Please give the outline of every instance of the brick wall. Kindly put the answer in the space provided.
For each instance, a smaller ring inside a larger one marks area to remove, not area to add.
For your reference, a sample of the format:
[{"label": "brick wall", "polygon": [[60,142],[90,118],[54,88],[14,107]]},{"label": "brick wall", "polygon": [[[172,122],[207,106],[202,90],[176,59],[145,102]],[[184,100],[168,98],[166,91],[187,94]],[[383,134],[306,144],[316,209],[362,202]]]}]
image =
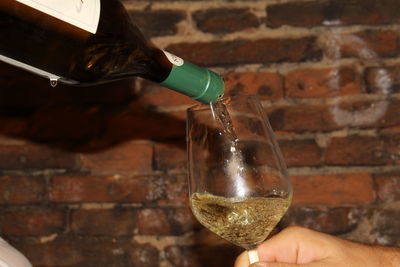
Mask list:
[{"label": "brick wall", "polygon": [[[158,46],[197,64],[214,69],[223,75],[227,84],[226,95],[245,94],[259,94],[276,132],[294,184],[294,199],[292,207],[280,226],[297,224],[347,238],[368,243],[400,245],[400,94],[400,44],[399,40],[400,4],[399,0],[275,0],[265,1],[169,0],[135,1],[125,0],[126,7],[143,32]],[[186,97],[139,79],[118,82],[91,88],[50,87],[46,81],[1,63],[0,124],[0,235],[26,254],[36,267],[136,266],[161,267],[231,266],[235,257],[240,251],[202,228],[192,217],[187,201],[185,138],[185,109],[196,102]]]}]

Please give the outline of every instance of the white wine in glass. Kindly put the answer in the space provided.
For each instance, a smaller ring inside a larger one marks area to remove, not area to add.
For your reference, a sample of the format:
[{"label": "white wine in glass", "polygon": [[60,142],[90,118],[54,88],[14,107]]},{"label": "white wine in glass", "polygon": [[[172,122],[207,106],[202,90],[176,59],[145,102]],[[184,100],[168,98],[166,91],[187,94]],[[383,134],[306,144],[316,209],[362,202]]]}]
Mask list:
[{"label": "white wine in glass", "polygon": [[194,215],[201,224],[224,239],[249,251],[250,263],[258,260],[256,249],[259,244],[265,240],[286,212],[290,204],[292,196],[292,188],[285,164],[270,125],[259,100],[256,96],[242,96],[238,97],[227,98],[210,105],[198,105],[187,110],[187,131],[189,170],[189,187],[191,208]]}]

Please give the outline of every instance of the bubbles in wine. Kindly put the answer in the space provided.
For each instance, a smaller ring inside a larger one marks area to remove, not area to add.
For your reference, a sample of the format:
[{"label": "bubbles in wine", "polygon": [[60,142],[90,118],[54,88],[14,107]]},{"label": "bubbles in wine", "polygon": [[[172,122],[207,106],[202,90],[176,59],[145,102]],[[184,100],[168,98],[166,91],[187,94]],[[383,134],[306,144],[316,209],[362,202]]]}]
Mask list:
[{"label": "bubbles in wine", "polygon": [[270,233],[286,212],[290,203],[290,197],[273,196],[267,197],[235,198],[226,198],[209,194],[200,194],[196,193],[191,196],[191,204],[193,212],[196,217],[202,224],[213,232],[225,239],[233,243],[246,249],[252,249],[267,238]]}]

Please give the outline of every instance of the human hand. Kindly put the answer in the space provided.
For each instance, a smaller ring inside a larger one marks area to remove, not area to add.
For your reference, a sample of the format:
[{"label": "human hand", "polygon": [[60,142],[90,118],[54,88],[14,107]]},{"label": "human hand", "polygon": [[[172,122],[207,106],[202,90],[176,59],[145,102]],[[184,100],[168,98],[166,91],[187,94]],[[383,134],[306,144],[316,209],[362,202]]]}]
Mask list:
[{"label": "human hand", "polygon": [[[260,262],[250,265],[250,267],[294,267],[300,265],[303,267],[328,267],[349,266],[356,267],[383,266],[387,267],[392,266],[400,266],[400,249],[391,248],[387,247],[362,245],[319,232],[300,227],[288,227],[260,245],[257,249],[260,258]],[[249,267],[249,262],[247,252],[243,252],[236,260],[235,267]]]}]

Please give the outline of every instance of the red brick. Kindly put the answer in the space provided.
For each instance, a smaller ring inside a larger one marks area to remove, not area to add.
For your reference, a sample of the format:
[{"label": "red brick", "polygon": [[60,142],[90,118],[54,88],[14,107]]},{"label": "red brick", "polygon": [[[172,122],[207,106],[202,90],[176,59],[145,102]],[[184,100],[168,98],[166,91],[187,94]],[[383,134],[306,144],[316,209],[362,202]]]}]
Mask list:
[{"label": "red brick", "polygon": [[12,145],[2,146],[0,150],[0,169],[16,169],[20,170],[25,169],[61,169],[76,170],[79,166],[79,158],[77,154],[66,152],[48,147],[44,145],[39,145],[30,144],[26,145]]},{"label": "red brick", "polygon": [[399,101],[395,100],[387,100],[365,101],[356,101],[352,102],[346,102],[338,103],[330,107],[330,111],[335,121],[338,126],[368,127],[374,127],[378,128],[385,127],[392,127],[400,124],[400,116],[397,115],[400,111]]},{"label": "red brick", "polygon": [[160,198],[164,195],[164,190],[163,185],[159,177],[147,176],[139,176],[135,177],[125,176],[56,176],[51,179],[51,189],[49,198],[53,202],[124,202],[147,202],[156,200]]},{"label": "red brick", "polygon": [[135,227],[136,213],[134,210],[116,208],[109,210],[87,209],[89,210],[82,209],[78,210],[74,210],[71,215],[71,232],[81,235],[98,236],[115,236],[132,235]]},{"label": "red brick", "polygon": [[85,258],[84,252],[77,241],[77,243],[72,242],[68,240],[64,241],[60,241],[56,240],[55,242],[37,243],[33,243],[25,242],[19,249],[30,261],[34,266],[58,266],[62,267],[73,266],[79,266],[84,262]]},{"label": "red brick", "polygon": [[154,208],[146,208],[139,210],[137,222],[138,233],[144,235],[159,235],[180,236],[185,233],[204,228],[200,224],[194,217],[186,202],[186,206],[182,207]]},{"label": "red brick", "polygon": [[280,225],[296,225],[305,227],[326,233],[335,235],[348,233],[355,229],[359,222],[361,215],[357,209],[348,207],[322,208],[304,207],[300,207],[292,206],[289,210]]},{"label": "red brick", "polygon": [[387,174],[378,174],[373,177],[375,181],[378,200],[382,202],[391,203],[396,201],[400,201],[400,174],[398,173],[389,173]]},{"label": "red brick", "polygon": [[160,265],[160,253],[158,249],[149,244],[136,244],[130,249],[129,254],[131,263],[126,265],[129,266],[133,266],[138,267],[142,266],[155,267],[159,267]]},{"label": "red brick", "polygon": [[177,55],[184,55],[184,59],[203,66],[220,66],[240,64],[262,63],[283,62],[297,62],[321,59],[322,53],[316,45],[316,41],[314,37],[296,38],[277,39],[270,38],[255,40],[246,40],[240,39],[232,41],[218,41],[207,43],[181,43],[168,45],[167,50]]},{"label": "red brick", "polygon": [[61,232],[64,229],[65,217],[64,211],[51,209],[42,209],[38,210],[19,210],[3,212],[1,216],[1,227],[3,235],[26,236],[35,236],[48,235]]},{"label": "red brick", "polygon": [[39,176],[40,177],[32,176],[0,176],[0,204],[4,205],[5,204],[9,205],[34,203],[39,203],[43,201],[45,197],[46,187],[46,182],[45,177]]},{"label": "red brick", "polygon": [[331,112],[330,111],[329,106],[321,104],[322,105],[314,104],[300,104],[298,105],[288,106],[277,108],[268,109],[267,111],[270,122],[274,131],[327,131],[337,129],[338,127],[334,120]]},{"label": "red brick", "polygon": [[292,181],[294,189],[293,200],[293,204],[306,203],[340,204],[345,203],[369,203],[374,201],[374,196],[372,178],[369,173],[350,173],[346,174],[319,175],[297,176],[293,176]]},{"label": "red brick", "polygon": [[261,100],[276,100],[282,98],[283,94],[283,81],[282,77],[278,73],[266,72],[249,72],[239,73],[236,72],[232,73],[228,73],[223,75],[225,82],[225,91],[224,96],[231,96],[247,94],[255,94],[259,96]]},{"label": "red brick", "polygon": [[[185,136],[185,130],[186,124],[184,111],[180,116],[176,116],[173,112],[167,113],[161,113],[156,111],[148,106],[149,103],[139,98],[134,106],[129,109],[124,109],[115,113],[106,123],[106,129],[110,129],[104,134],[104,138],[100,141],[106,142],[108,148],[110,140],[114,140],[114,142],[121,142],[121,140],[145,139],[150,140],[164,140],[174,138],[181,138]],[[149,109],[143,109],[143,106],[147,106]],[[100,146],[105,147],[101,143]]]},{"label": "red brick", "polygon": [[28,132],[29,136],[35,140],[53,140],[54,143],[61,142],[59,143],[65,142],[67,146],[69,142],[89,139],[95,136],[99,136],[104,129],[104,109],[96,107],[81,105],[83,106],[76,106],[68,104],[61,105],[47,105],[38,109],[28,122],[30,122]]},{"label": "red brick", "polygon": [[[180,267],[201,267],[206,266],[210,267],[233,266],[236,258],[242,251],[238,246],[235,246],[226,242],[220,244],[205,244],[201,243],[194,246],[173,245],[165,247],[165,254],[167,259],[173,266]],[[198,239],[198,234],[194,237]]]},{"label": "red brick", "polygon": [[313,69],[315,68],[298,69],[288,73],[285,80],[286,96],[296,98],[308,98],[329,97],[345,95],[354,95],[360,93],[361,90],[360,79],[359,75],[350,67],[342,67],[338,68],[331,68]]},{"label": "red brick", "polygon": [[164,204],[187,204],[188,202],[188,180],[186,172],[185,174],[178,174],[166,176],[162,177],[165,183],[165,199],[162,199],[157,202],[161,205]]},{"label": "red brick", "polygon": [[369,30],[369,31],[360,32],[349,34],[328,34],[321,37],[320,41],[327,56],[332,59],[352,57],[366,59],[372,59],[382,57],[394,57],[398,55],[399,51],[399,47],[398,43],[399,37],[398,33],[390,30],[380,31]]},{"label": "red brick", "polygon": [[180,207],[176,208],[173,208],[169,209],[168,213],[168,217],[170,221],[171,228],[171,232],[170,235],[177,235],[179,236],[185,233],[190,232],[197,229],[202,229],[203,227],[195,218],[190,208],[189,207],[185,207],[179,208]]},{"label": "red brick", "polygon": [[214,9],[209,9],[197,11],[192,14],[194,20],[197,26],[201,31],[213,33],[217,34],[221,34],[234,32],[252,28],[257,28],[260,23],[256,15],[246,8],[218,8]]},{"label": "red brick", "polygon": [[131,142],[122,144],[104,151],[82,154],[81,158],[83,166],[86,170],[90,170],[92,173],[101,172],[114,172],[118,171],[141,172],[148,172],[152,170],[153,144],[151,143],[139,143]]},{"label": "red brick", "polygon": [[26,136],[28,131],[29,125],[29,121],[26,119],[22,118],[8,117],[4,116],[0,116],[0,128],[1,132],[5,135],[15,136],[18,137],[22,137]]},{"label": "red brick", "polygon": [[137,221],[139,234],[150,235],[167,235],[171,233],[171,227],[170,222],[166,213],[164,209],[152,209],[148,208],[142,210],[139,212]]},{"label": "red brick", "polygon": [[339,129],[345,127],[374,127],[379,128],[388,127],[392,127],[400,124],[400,116],[398,116],[400,109],[399,101],[395,100],[360,101],[355,99],[354,101],[338,102],[330,105],[320,104],[311,104],[305,103],[279,107],[271,107],[266,109],[272,126],[275,131],[281,131],[286,132],[295,131],[299,132],[308,131],[329,131]]},{"label": "red brick", "polygon": [[377,67],[367,68],[365,72],[365,78],[367,86],[369,92],[377,94],[383,94],[398,93],[400,89],[400,66],[396,65],[397,66],[383,67]]},{"label": "red brick", "polygon": [[279,146],[282,152],[284,160],[288,166],[292,167],[293,166],[317,166],[321,164],[322,151],[314,140],[279,140]]},{"label": "red brick", "polygon": [[158,267],[160,260],[159,252],[156,248],[149,244],[139,244],[135,242],[131,242],[116,239],[110,240],[98,238],[99,239],[74,236],[61,236],[53,241],[42,243],[33,243],[24,245],[21,250],[32,262],[33,266],[75,266],[125,266],[140,267],[138,266]]},{"label": "red brick", "polygon": [[30,143],[26,140],[19,138],[10,136],[0,135],[0,146],[7,145],[26,145]]},{"label": "red brick", "polygon": [[373,218],[374,225],[376,230],[384,240],[386,244],[384,245],[389,245],[393,242],[396,242],[400,236],[400,229],[398,226],[398,222],[400,219],[400,210],[392,210],[374,209],[372,214]]},{"label": "red brick", "polygon": [[155,170],[169,171],[174,170],[185,171],[186,169],[187,162],[186,143],[178,142],[170,142],[166,143],[156,143],[155,146],[154,158],[155,160]]},{"label": "red brick", "polygon": [[160,108],[182,106],[199,104],[199,102],[183,94],[161,86],[161,85],[156,84],[145,80],[141,80],[140,86],[141,94],[140,98],[137,99],[137,102],[144,107],[149,110],[156,110]]},{"label": "red brick", "polygon": [[341,138],[332,138],[326,150],[326,156],[325,160],[327,164],[332,165],[395,165],[400,162],[400,158],[398,154],[398,148],[400,144],[400,135],[387,135],[378,137],[368,136],[352,136]]},{"label": "red brick", "polygon": [[278,27],[283,25],[300,26],[311,26],[322,25],[336,22],[340,25],[359,24],[383,24],[398,23],[400,20],[400,16],[397,11],[400,7],[399,1],[393,0],[374,0],[370,1],[356,0],[329,0],[326,1],[292,2],[268,6],[267,9],[267,25],[271,27]]},{"label": "red brick", "polygon": [[177,24],[182,21],[186,19],[185,12],[178,10],[161,10],[147,9],[140,11],[130,11],[129,14],[133,21],[138,27],[143,34],[148,38],[158,36],[163,36],[172,35],[176,34],[178,29]]}]

